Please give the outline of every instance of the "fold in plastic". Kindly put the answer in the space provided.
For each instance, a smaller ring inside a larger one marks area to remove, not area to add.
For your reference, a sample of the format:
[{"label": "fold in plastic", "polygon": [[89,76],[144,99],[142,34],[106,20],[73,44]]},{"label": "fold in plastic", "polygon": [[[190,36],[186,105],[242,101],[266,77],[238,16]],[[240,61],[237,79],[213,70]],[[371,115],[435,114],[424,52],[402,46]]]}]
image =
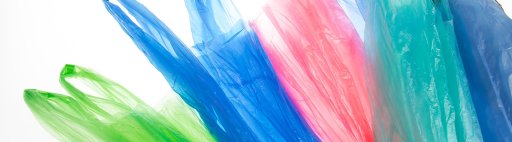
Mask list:
[{"label": "fold in plastic", "polygon": [[362,8],[358,5],[361,5],[363,0],[337,0],[340,5],[348,18],[349,18],[352,24],[355,28],[361,39],[362,40],[364,40],[364,34],[365,22],[363,17],[362,16],[361,11],[364,10],[359,8]]},{"label": "fold in plastic", "polygon": [[420,0],[402,0],[398,1],[382,0],[367,0],[364,6],[366,25],[365,43],[371,70],[377,77],[377,88],[373,104],[375,114],[374,123],[375,137],[377,141],[423,141],[427,142],[462,141],[481,141],[481,134],[461,60],[459,55],[448,4],[446,0],[434,0],[430,1]]},{"label": "fold in plastic", "polygon": [[363,44],[351,23],[341,8],[335,0],[281,0],[277,1],[269,1],[263,8],[264,14],[251,23],[255,30],[281,82],[287,91],[290,97],[305,119],[322,141],[373,141],[372,122],[372,111],[369,103],[368,86],[366,80],[365,64]]},{"label": "fold in plastic", "polygon": [[120,24],[125,31],[145,54],[152,63],[164,76],[176,92],[190,105],[197,110],[209,129],[216,137],[220,141],[316,141],[316,137],[299,116],[297,111],[293,108],[263,53],[259,43],[252,32],[244,27],[243,23],[239,19],[238,14],[232,5],[226,5],[226,1],[187,1],[194,37],[196,44],[192,50],[200,57],[194,56],[193,52],[186,47],[171,31],[148,10],[139,3],[133,0],[121,0],[119,1],[138,22],[142,29],[134,23],[116,6],[108,2],[105,3],[107,8]]},{"label": "fold in plastic", "polygon": [[[63,87],[71,96],[64,95],[31,89],[25,90],[24,98],[26,103],[41,123],[61,141],[147,141],[151,142],[164,141],[214,141],[213,137],[209,134],[204,125],[194,111],[183,103],[178,99],[172,104],[163,104],[167,109],[171,109],[174,111],[168,111],[158,112],[133,95],[127,90],[118,84],[107,79],[87,69],[72,65],[66,65],[61,73],[60,80]],[[178,116],[165,116],[169,114],[181,114]]]},{"label": "fold in plastic", "polygon": [[506,141],[512,139],[512,124],[511,120],[512,114],[512,41],[512,21],[504,12],[496,1],[492,0],[480,0],[476,1],[470,0],[449,0],[450,5],[453,16],[455,30],[461,55],[470,87],[475,108],[477,112],[482,133],[484,140],[489,141]]}]

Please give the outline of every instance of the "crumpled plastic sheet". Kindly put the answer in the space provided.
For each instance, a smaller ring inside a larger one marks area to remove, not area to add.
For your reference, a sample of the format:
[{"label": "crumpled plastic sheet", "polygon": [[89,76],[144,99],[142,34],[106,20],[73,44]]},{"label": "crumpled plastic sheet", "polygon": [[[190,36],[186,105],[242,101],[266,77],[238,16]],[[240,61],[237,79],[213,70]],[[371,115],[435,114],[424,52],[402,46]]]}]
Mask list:
[{"label": "crumpled plastic sheet", "polygon": [[504,12],[496,1],[492,0],[449,0],[450,5],[453,16],[455,30],[461,55],[464,65],[475,107],[477,112],[482,133],[484,140],[489,141],[505,141],[512,140],[512,122],[510,121],[512,116],[512,81],[512,20]]},{"label": "crumpled plastic sheet", "polygon": [[152,63],[164,76],[173,88],[187,103],[198,111],[210,132],[220,141],[316,141],[317,137],[301,119],[284,92],[260,47],[259,43],[252,32],[244,27],[231,5],[225,5],[225,1],[187,1],[187,6],[189,10],[194,38],[196,44],[192,50],[188,49],[169,29],[141,4],[132,0],[120,0],[120,2],[142,27],[141,29],[126,16],[116,5],[106,2],[107,8],[120,24],[125,31],[145,54]]},{"label": "crumpled plastic sheet", "polygon": [[213,137],[206,129],[204,125],[194,111],[177,98],[172,103],[162,105],[165,109],[159,112],[149,106],[129,92],[128,90],[118,84],[87,69],[73,65],[66,65],[63,69],[60,75],[60,81],[62,86],[71,96],[64,95],[32,89],[25,90],[24,100],[34,114],[45,128],[61,141],[146,141],[150,142],[171,141],[215,141]]},{"label": "crumpled plastic sheet", "polygon": [[375,137],[376,141],[422,141],[426,142],[463,141],[482,141],[480,129],[461,60],[459,55],[448,4],[446,0],[434,0],[430,1],[416,0],[403,0],[399,1],[387,0],[367,0],[364,5],[364,14],[366,25],[365,43],[371,71],[377,76],[375,98],[373,103],[375,115],[374,122]]},{"label": "crumpled plastic sheet", "polygon": [[263,8],[264,14],[254,20],[251,24],[254,28],[280,80],[303,116],[322,141],[373,141],[372,122],[372,111],[369,103],[368,88],[366,81],[365,64],[363,43],[349,19],[335,0],[281,0],[277,1],[269,1]]}]

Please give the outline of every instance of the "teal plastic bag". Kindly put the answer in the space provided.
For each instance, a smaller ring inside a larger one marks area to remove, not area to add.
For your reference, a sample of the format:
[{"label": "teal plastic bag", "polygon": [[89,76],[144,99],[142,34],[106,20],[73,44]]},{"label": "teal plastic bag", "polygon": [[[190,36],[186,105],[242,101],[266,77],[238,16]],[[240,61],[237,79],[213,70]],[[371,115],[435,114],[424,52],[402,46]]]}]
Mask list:
[{"label": "teal plastic bag", "polygon": [[434,142],[457,141],[481,141],[481,132],[471,98],[464,71],[458,51],[447,1],[443,0],[426,1],[422,0],[369,0],[364,2],[364,16],[366,24],[366,51],[370,62],[369,71],[374,72],[377,77],[377,91],[371,95],[374,99],[375,121],[374,126],[376,141],[415,141]]}]

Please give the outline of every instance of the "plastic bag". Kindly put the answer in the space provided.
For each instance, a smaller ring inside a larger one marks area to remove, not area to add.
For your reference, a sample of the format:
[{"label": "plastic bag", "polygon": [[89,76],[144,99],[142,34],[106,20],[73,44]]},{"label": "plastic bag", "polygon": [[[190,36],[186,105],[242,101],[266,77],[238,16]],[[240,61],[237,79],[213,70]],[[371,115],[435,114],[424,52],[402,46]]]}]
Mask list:
[{"label": "plastic bag", "polygon": [[373,141],[371,109],[367,90],[368,86],[366,82],[365,64],[363,44],[349,19],[345,15],[341,8],[335,0],[280,0],[278,1],[269,1],[264,8],[264,14],[257,18],[252,24],[281,82],[305,119],[318,135],[322,141]]},{"label": "plastic bag", "polygon": [[446,0],[434,0],[430,1],[414,0],[391,1],[387,0],[367,0],[364,6],[366,26],[365,43],[370,65],[369,69],[377,75],[376,90],[373,101],[375,116],[375,140],[380,141],[423,141],[427,142],[462,141],[481,141],[481,134],[460,57],[458,51],[448,6]]},{"label": "plastic bag", "polygon": [[[64,95],[31,89],[25,90],[24,98],[26,103],[41,123],[61,141],[147,141],[151,142],[168,141],[215,141],[207,130],[202,122],[192,109],[177,99],[171,104],[165,104],[162,106],[173,111],[166,110],[162,112],[158,112],[133,95],[127,90],[118,84],[107,79],[87,69],[72,65],[66,65],[61,73],[60,80],[63,87],[71,96]],[[181,114],[178,116],[171,116],[167,114]]]},{"label": "plastic bag", "polygon": [[474,103],[478,116],[483,138],[487,141],[504,141],[512,139],[512,122],[510,121],[512,116],[512,94],[511,96],[512,83],[512,21],[494,0],[480,0],[476,1],[470,0],[449,0],[450,5],[453,16],[455,30],[461,55],[463,61]]}]

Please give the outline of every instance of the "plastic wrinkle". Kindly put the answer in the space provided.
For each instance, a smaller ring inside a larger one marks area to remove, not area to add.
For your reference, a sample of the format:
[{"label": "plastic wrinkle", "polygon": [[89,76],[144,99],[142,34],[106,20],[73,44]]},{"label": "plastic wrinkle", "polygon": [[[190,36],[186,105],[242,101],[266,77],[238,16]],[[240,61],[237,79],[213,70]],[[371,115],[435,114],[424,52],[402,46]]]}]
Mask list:
[{"label": "plastic wrinkle", "polygon": [[373,141],[372,120],[372,111],[369,102],[367,79],[365,71],[365,64],[363,44],[351,23],[335,0],[280,0],[278,1],[270,1],[264,7],[264,14],[251,23],[255,30],[281,82],[284,86],[290,97],[305,119],[322,141]]},{"label": "plastic wrinkle", "polygon": [[[66,65],[61,73],[60,80],[62,87],[72,96],[69,96],[32,89],[25,90],[24,98],[26,103],[42,125],[61,141],[146,141],[150,142],[169,141],[215,141],[193,110],[177,99],[171,104],[163,104],[164,108],[174,110],[158,112],[133,95],[127,90],[118,84],[107,79],[87,69],[73,65]],[[167,114],[181,114],[171,116]],[[79,88],[84,86],[88,88]]]},{"label": "plastic wrinkle", "polygon": [[365,11],[364,15],[366,23],[365,34],[366,38],[365,43],[370,67],[377,77],[375,98],[373,103],[375,115],[374,122],[375,137],[376,141],[417,141],[428,142],[467,141],[482,141],[480,129],[473,105],[464,70],[458,51],[449,6],[447,0],[434,0],[430,1],[412,0],[393,1],[383,0],[367,0],[364,6]]},{"label": "plastic wrinkle", "polygon": [[511,93],[512,87],[512,21],[494,0],[480,0],[476,1],[468,0],[449,0],[450,5],[454,21],[454,25],[460,52],[468,80],[473,101],[478,117],[484,140],[489,141],[507,141],[512,140],[512,124],[511,120],[512,114],[512,97]]}]

